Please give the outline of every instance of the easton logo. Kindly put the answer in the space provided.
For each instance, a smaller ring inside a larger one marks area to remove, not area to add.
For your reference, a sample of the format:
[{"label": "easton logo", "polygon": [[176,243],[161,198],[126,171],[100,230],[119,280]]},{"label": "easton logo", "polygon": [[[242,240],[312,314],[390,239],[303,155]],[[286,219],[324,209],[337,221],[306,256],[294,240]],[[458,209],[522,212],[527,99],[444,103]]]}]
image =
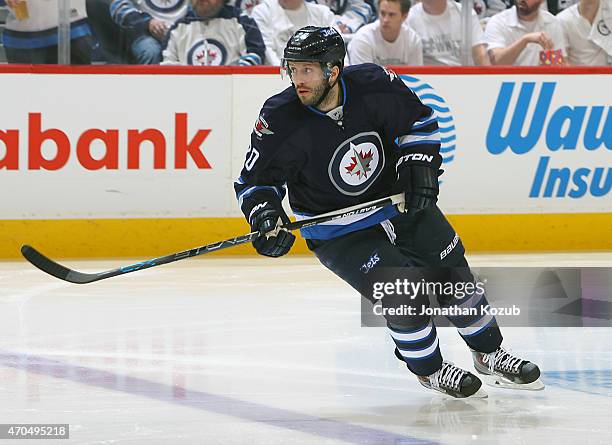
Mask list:
[{"label": "easton logo", "polygon": [[396,171],[398,166],[404,162],[411,160],[411,159],[415,161],[421,161],[429,163],[432,163],[434,160],[434,156],[421,153],[411,153],[400,157],[396,164]]},{"label": "easton logo", "polygon": [[345,195],[354,196],[362,194],[371,186],[383,169],[385,160],[382,141],[376,132],[364,132],[351,137],[340,144],[332,156],[328,169],[330,180],[337,190]]},{"label": "easton logo", "polygon": [[333,218],[331,219],[333,220],[345,218],[351,216],[367,213],[377,208],[377,206],[370,206],[364,208],[344,213]]}]

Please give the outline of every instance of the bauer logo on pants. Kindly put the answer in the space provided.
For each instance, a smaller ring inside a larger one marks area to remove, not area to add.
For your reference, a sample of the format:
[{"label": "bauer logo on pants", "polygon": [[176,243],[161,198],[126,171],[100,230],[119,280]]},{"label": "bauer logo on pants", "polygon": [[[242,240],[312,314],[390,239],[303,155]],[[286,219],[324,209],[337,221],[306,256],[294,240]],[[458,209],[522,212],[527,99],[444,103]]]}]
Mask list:
[{"label": "bauer logo on pants", "polygon": [[364,193],[376,179],[384,167],[385,160],[380,137],[376,132],[365,132],[354,136],[340,144],[333,155],[328,169],[330,179],[336,188],[345,195],[355,196]]}]

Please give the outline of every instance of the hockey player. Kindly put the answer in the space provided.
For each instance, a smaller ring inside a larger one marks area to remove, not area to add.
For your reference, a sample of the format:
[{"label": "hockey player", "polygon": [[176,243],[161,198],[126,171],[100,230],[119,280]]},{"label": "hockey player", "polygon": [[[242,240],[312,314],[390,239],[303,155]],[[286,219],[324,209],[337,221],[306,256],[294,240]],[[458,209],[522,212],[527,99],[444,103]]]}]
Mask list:
[{"label": "hockey player", "polygon": [[[345,45],[337,30],[310,26],[297,30],[285,47],[282,68],[292,81],[292,86],[267,100],[255,125],[243,170],[234,186],[239,204],[253,230],[263,233],[252,243],[259,254],[276,258],[289,252],[295,236],[281,227],[289,221],[281,205],[287,189],[292,210],[298,218],[315,215],[384,197],[401,190],[406,193],[403,209],[393,206],[300,230],[309,248],[325,266],[364,295],[368,292],[361,288],[363,275],[372,268],[421,266],[462,268],[469,271],[461,241],[437,206],[440,141],[436,117],[394,73],[374,64],[364,64],[343,68]],[[387,317],[387,323],[396,346],[395,353],[417,377],[422,386],[459,398],[485,396],[477,376],[442,359],[435,326],[429,316]],[[501,347],[502,337],[494,317],[486,316],[449,317],[472,352],[476,370],[505,386],[526,389],[542,389],[537,365],[512,355]],[[463,299],[464,306],[477,307],[487,304],[483,294]],[[427,306],[426,295],[420,295],[421,303]],[[273,236],[264,233],[278,227]]]}]

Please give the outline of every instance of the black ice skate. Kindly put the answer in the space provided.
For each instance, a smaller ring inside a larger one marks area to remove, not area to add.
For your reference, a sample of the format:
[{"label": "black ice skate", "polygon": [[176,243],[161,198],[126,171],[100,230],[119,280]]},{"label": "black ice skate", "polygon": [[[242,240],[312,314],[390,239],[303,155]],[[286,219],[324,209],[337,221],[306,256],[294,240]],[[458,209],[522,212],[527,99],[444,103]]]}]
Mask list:
[{"label": "black ice skate", "polygon": [[488,395],[481,389],[482,383],[478,377],[471,373],[458,367],[451,363],[444,361],[440,370],[428,376],[418,376],[419,382],[425,387],[455,398],[465,398],[469,397],[478,398],[484,398]]},{"label": "black ice skate", "polygon": [[472,350],[474,365],[477,371],[481,374],[485,375],[484,381],[491,386],[514,389],[535,390],[540,390],[544,389],[544,385],[539,378],[540,372],[538,366],[533,363],[514,356],[500,346],[497,350],[491,353],[484,353]]}]

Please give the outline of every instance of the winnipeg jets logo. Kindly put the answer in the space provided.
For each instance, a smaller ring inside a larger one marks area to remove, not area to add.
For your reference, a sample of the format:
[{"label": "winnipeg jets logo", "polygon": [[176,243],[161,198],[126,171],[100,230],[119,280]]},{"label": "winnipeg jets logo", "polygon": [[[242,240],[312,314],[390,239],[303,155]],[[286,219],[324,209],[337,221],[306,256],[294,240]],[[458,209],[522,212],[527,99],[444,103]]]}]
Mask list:
[{"label": "winnipeg jets logo", "polygon": [[354,196],[364,193],[375,181],[384,167],[385,159],[381,137],[375,132],[365,132],[356,135],[341,143],[334,153],[329,164],[328,171],[330,179],[335,188],[345,195]]},{"label": "winnipeg jets logo", "polygon": [[175,11],[181,8],[186,4],[186,0],[145,0],[145,3],[153,10],[158,12],[167,13]]},{"label": "winnipeg jets logo", "polygon": [[597,29],[599,33],[603,36],[608,36],[612,33],[611,32],[609,28],[606,24],[602,18],[597,24]]},{"label": "winnipeg jets logo", "polygon": [[350,147],[354,155],[351,158],[351,165],[344,167],[350,175],[355,175],[359,178],[367,178],[369,172],[371,172],[370,164],[372,160],[373,156],[371,149],[365,153],[361,150],[362,151],[357,151],[357,147],[351,142]]},{"label": "winnipeg jets logo", "polygon": [[275,133],[269,129],[269,125],[268,124],[262,115],[260,115],[257,120],[254,127],[253,131],[254,131],[258,138],[262,138],[263,135],[271,135]]},{"label": "winnipeg jets logo", "polygon": [[219,41],[212,39],[206,39],[198,42],[189,50],[187,57],[187,61],[189,65],[198,66],[214,66],[225,65],[227,61],[227,52],[224,46]]}]

